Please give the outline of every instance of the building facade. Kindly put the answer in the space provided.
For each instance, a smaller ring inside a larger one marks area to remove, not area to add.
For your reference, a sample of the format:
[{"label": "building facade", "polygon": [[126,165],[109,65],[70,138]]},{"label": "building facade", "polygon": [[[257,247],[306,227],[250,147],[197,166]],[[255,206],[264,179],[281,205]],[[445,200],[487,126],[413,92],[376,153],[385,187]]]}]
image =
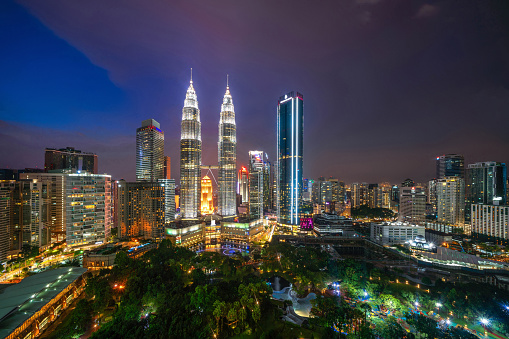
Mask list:
[{"label": "building facade", "polygon": [[202,178],[201,183],[201,214],[203,215],[215,213],[214,212],[212,184],[212,183],[211,179],[207,175]]},{"label": "building facade", "polygon": [[471,205],[474,204],[499,205],[504,205],[508,202],[506,201],[507,179],[507,171],[505,163],[493,162],[478,162],[480,163],[469,164],[466,171],[466,195],[465,218],[468,222],[470,219]]},{"label": "building facade", "polygon": [[300,224],[299,215],[302,200],[303,156],[303,130],[304,126],[303,121],[304,117],[303,112],[303,96],[299,93],[290,92],[279,98],[277,112],[277,153],[278,157],[277,184],[277,220],[278,224],[288,231],[294,232],[298,232],[298,225]]},{"label": "building facade", "polygon": [[124,179],[117,182],[117,191],[116,195],[118,200],[117,210],[115,211],[119,225],[118,236],[122,238],[141,237],[147,239],[154,239],[163,237],[165,225],[165,203],[166,199],[165,192],[165,184],[161,182],[126,182]]},{"label": "building facade", "polygon": [[422,187],[401,187],[399,190],[400,194],[399,203],[399,221],[419,225],[423,225],[425,221],[426,197],[426,193]]},{"label": "building facade", "polygon": [[84,172],[80,173],[24,173],[22,179],[35,180],[42,183],[47,191],[42,195],[49,207],[46,211],[47,216],[43,216],[45,228],[49,227],[51,242],[66,240],[68,246],[79,245],[103,242],[110,236],[112,221],[111,213],[112,209],[111,192],[111,176],[104,174],[94,174]]},{"label": "building facade", "polygon": [[465,178],[464,163],[464,159],[463,155],[453,154],[446,154],[436,158],[436,179],[443,179],[447,177],[456,177]]},{"label": "building facade", "polygon": [[263,151],[249,151],[249,214],[251,218],[262,218],[264,210],[264,192],[266,175],[265,171],[266,169],[266,165]]},{"label": "building facade", "polygon": [[472,235],[478,237],[497,242],[498,243],[509,244],[509,206],[486,205],[482,204],[471,204],[471,217]]},{"label": "building facade", "polygon": [[383,245],[387,245],[404,244],[406,241],[415,239],[418,235],[423,238],[425,237],[425,227],[409,223],[403,222],[391,222],[389,223],[383,223],[379,224],[375,223],[371,223],[370,230],[370,239],[373,241]]},{"label": "building facade", "polygon": [[224,216],[233,216],[237,214],[236,207],[236,145],[237,147],[236,132],[235,113],[231,95],[228,84],[226,90],[221,107],[219,127],[218,156],[219,171],[218,176],[218,214]]},{"label": "building facade", "polygon": [[464,210],[465,206],[465,180],[457,175],[456,177],[447,177],[442,179],[438,179],[436,187],[437,193],[437,219],[438,223],[443,223],[463,227],[465,214]]},{"label": "building facade", "polygon": [[72,147],[66,147],[68,148],[58,149],[46,148],[45,153],[45,172],[57,170],[70,170],[73,172],[84,171],[95,174],[98,174],[98,158],[96,154],[83,152]]},{"label": "building facade", "polygon": [[164,133],[160,128],[160,124],[153,119],[147,119],[142,122],[142,126],[136,130],[136,180],[142,182],[153,182],[164,178]]},{"label": "building facade", "polygon": [[249,199],[249,173],[247,168],[245,167],[243,165],[239,171],[238,180],[238,193],[241,197],[243,206],[244,205],[248,205]]},{"label": "building facade", "polygon": [[187,91],[182,114],[181,130],[180,161],[180,214],[183,219],[195,219],[199,217],[200,211],[201,189],[201,170],[202,156],[200,111],[198,107],[197,95],[193,86],[192,77]]}]

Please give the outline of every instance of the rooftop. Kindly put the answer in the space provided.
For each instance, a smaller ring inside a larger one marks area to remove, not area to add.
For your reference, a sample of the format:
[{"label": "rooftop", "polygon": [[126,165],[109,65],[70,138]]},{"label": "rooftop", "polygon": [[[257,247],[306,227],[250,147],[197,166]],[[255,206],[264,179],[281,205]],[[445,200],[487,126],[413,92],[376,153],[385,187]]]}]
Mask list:
[{"label": "rooftop", "polygon": [[8,287],[0,292],[0,337],[5,337],[21,325],[41,308],[54,298],[69,285],[86,272],[87,268],[77,267],[63,267],[42,272],[26,278],[19,283]]}]

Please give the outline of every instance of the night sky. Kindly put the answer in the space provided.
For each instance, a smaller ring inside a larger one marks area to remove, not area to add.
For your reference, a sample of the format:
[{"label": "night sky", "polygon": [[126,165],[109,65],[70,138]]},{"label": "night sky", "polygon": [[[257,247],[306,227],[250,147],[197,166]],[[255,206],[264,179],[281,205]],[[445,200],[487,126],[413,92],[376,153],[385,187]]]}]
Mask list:
[{"label": "night sky", "polygon": [[423,182],[434,177],[436,156],[448,153],[464,154],[466,164],[481,161],[509,162],[509,9],[506,0],[419,1],[415,0],[253,1],[88,0],[84,1],[56,0],[6,1],[0,1],[0,168],[44,167],[44,148],[73,147],[99,155],[99,172],[111,174],[115,179],[135,180],[135,132],[143,119],[156,118],[165,133],[165,154],[172,157],[172,176],[178,179],[181,111],[189,81],[189,69],[193,67],[193,78],[201,112],[204,164],[216,165],[219,112],[228,73],[236,112],[239,165],[246,164],[248,150],[264,150],[274,162],[276,150],[276,107],[278,97],[294,89],[304,95],[304,177],[333,176],[348,182],[358,181],[399,183],[407,177]]}]

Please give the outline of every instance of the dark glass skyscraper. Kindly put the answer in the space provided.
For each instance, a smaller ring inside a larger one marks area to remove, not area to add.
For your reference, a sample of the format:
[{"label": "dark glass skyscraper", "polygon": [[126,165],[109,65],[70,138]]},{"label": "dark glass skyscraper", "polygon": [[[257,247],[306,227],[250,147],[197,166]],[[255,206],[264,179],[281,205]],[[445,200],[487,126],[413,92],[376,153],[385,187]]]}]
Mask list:
[{"label": "dark glass skyscraper", "polygon": [[191,79],[182,111],[181,134],[181,139],[180,180],[181,184],[180,191],[180,214],[183,219],[193,219],[198,217],[200,212],[201,192],[201,131],[200,112],[198,105],[197,96],[193,86],[193,81]]},{"label": "dark glass skyscraper", "polygon": [[219,175],[218,190],[219,188],[218,207],[218,214],[225,216],[232,216],[236,215],[236,150],[237,143],[236,136],[236,128],[234,107],[228,84],[227,85],[226,92],[224,96],[220,114],[218,150]]},{"label": "dark glass skyscraper", "polygon": [[446,177],[458,177],[465,178],[464,173],[464,159],[463,155],[453,154],[446,154],[436,158],[436,179],[443,179]]},{"label": "dark glass skyscraper", "polygon": [[497,205],[506,205],[507,175],[507,171],[505,163],[493,162],[481,162],[479,163],[469,164],[466,173],[466,198],[465,219],[470,222],[471,216],[471,204]]},{"label": "dark glass skyscraper", "polygon": [[142,126],[136,130],[136,181],[141,182],[153,182],[163,178],[164,164],[164,133],[161,131],[159,123],[153,119],[148,119],[143,121],[142,122]]},{"label": "dark glass skyscraper", "polygon": [[277,153],[278,157],[277,174],[277,216],[278,224],[287,230],[294,232],[298,231],[299,219],[299,212],[302,200],[303,164],[303,96],[299,93],[290,92],[279,98],[277,112]]},{"label": "dark glass skyscraper", "polygon": [[98,158],[96,154],[83,152],[72,147],[66,147],[68,148],[58,149],[46,148],[45,153],[45,172],[55,170],[68,169],[75,172],[84,171],[95,174],[98,174]]}]

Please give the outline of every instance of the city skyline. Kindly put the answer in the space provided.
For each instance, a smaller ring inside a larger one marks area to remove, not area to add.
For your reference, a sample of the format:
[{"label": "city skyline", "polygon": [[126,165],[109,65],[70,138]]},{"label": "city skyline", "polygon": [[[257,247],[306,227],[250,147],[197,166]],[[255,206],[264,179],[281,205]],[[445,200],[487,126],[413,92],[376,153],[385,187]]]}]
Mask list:
[{"label": "city skyline", "polygon": [[[164,5],[138,7],[132,2],[111,21],[112,11],[100,12],[89,23],[87,15],[102,5],[58,2],[6,2],[1,5],[4,30],[0,37],[7,52],[2,53],[4,80],[0,86],[0,111],[2,168],[44,167],[44,148],[76,147],[99,155],[99,172],[133,181],[135,176],[134,131],[142,120],[155,118],[167,135],[165,142],[166,155],[178,160],[181,105],[190,67],[194,68],[203,122],[203,164],[216,165],[218,97],[224,94],[224,75],[230,73],[240,114],[236,117],[239,136],[237,168],[248,163],[248,150],[264,149],[272,162],[276,158],[275,103],[278,97],[294,88],[306,94],[306,112],[304,177],[334,176],[346,182],[362,181],[398,183],[408,177],[422,183],[434,177],[434,157],[449,153],[464,154],[465,165],[486,161],[506,162],[509,136],[503,131],[509,120],[504,111],[509,99],[507,89],[508,67],[502,62],[509,54],[505,25],[506,9],[483,4],[465,6],[460,14],[449,0],[432,5],[420,0],[411,5],[400,1],[350,1],[347,5],[331,4],[330,15],[338,15],[322,28],[315,28],[325,12],[320,6],[308,12],[299,1],[290,11],[307,23],[291,34],[283,27],[289,19],[276,20],[283,10],[282,5],[272,4],[263,8],[241,7],[229,8],[221,1],[213,7],[181,4],[169,11]],[[141,42],[128,24],[137,16],[154,23],[143,28],[143,33],[154,38]],[[311,53],[290,47],[290,52],[299,51],[292,61],[284,60],[283,51],[294,42],[302,43]],[[266,29],[256,23],[263,17],[275,34],[265,37]],[[254,26],[253,39],[243,40]],[[193,26],[181,25],[183,20],[192,22]],[[247,23],[237,21],[234,17],[243,17]],[[232,51],[222,59],[224,49]],[[320,34],[332,37],[315,39]],[[260,139],[260,131],[269,136]],[[313,27],[307,35],[305,27]]]}]

